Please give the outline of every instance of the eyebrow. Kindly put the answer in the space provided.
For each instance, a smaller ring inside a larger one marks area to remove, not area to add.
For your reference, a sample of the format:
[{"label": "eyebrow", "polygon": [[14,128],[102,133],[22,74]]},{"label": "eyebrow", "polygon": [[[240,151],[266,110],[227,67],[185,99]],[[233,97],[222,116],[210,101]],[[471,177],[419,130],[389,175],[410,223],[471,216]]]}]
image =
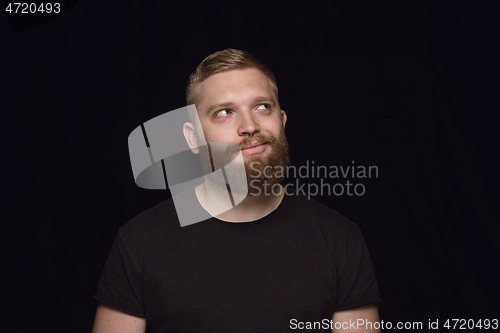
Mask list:
[{"label": "eyebrow", "polygon": [[[206,114],[210,113],[216,109],[221,108],[225,108],[234,106],[234,102],[225,102],[223,103],[215,104],[210,106],[207,111]],[[253,101],[253,103],[259,103],[266,102],[270,104],[273,106],[276,104],[274,99],[270,96],[258,96],[260,97],[256,97]]]},{"label": "eyebrow", "polygon": [[274,98],[273,98],[270,96],[261,96],[263,97],[258,97],[254,99],[254,103],[259,103],[266,102],[273,105],[274,106],[276,104]]},{"label": "eyebrow", "polygon": [[226,103],[215,104],[209,107],[206,113],[207,114],[208,114],[215,110],[215,109],[222,108],[230,107],[234,105],[232,102],[224,102]]}]

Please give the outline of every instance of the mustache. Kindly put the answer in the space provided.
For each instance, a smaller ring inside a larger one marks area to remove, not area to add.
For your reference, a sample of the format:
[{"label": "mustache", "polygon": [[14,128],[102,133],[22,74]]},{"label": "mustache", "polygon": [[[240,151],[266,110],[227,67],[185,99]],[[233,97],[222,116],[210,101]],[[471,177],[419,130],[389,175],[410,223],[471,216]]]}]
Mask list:
[{"label": "mustache", "polygon": [[253,141],[266,142],[271,144],[271,145],[275,143],[278,140],[273,136],[272,135],[268,136],[268,137],[261,134],[256,134],[251,137],[247,137],[241,141],[238,145],[240,148],[247,145],[251,144]]}]

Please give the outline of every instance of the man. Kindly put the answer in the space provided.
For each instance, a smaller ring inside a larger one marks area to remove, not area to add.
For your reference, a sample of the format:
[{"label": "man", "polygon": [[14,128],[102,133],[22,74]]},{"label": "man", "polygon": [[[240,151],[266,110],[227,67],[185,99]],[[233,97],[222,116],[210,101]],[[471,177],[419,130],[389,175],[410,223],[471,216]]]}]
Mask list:
[{"label": "man", "polygon": [[[279,106],[276,79],[267,68],[246,52],[228,49],[213,54],[205,59],[191,76],[187,89],[187,105],[195,103],[201,128],[209,151],[203,154],[201,130],[191,123],[184,124],[183,133],[192,152],[201,155],[202,163],[207,170],[211,160],[210,143],[225,142],[237,144],[240,148],[248,180],[248,194],[242,202],[227,211],[220,212],[216,209],[226,195],[238,192],[207,176],[204,183],[192,191],[200,206],[215,217],[180,228],[172,200],[168,200],[139,215],[120,229],[106,264],[95,299],[99,301],[93,333],[110,332],[181,332],[286,332],[304,328],[325,332],[377,332],[378,311],[375,304],[381,301],[370,258],[359,228],[338,213],[312,200],[299,196],[287,196],[279,183],[282,177],[278,171],[288,164],[288,145],[284,131],[288,116]],[[359,319],[373,325],[354,328],[351,324]]]}]

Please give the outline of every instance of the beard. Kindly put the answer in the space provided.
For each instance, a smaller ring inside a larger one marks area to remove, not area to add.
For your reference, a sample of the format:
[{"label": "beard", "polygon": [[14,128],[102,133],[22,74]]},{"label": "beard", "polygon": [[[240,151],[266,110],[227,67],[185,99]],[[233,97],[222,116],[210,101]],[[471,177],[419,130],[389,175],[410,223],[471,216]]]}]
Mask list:
[{"label": "beard", "polygon": [[[236,145],[235,144],[211,142],[204,146],[200,147],[200,160],[205,176],[218,186],[225,188],[229,191],[238,194],[258,195],[263,192],[268,194],[273,192],[268,189],[272,189],[274,185],[279,184],[283,180],[286,169],[290,162],[289,153],[289,145],[283,127],[282,127],[278,137],[270,135],[265,136],[258,133],[250,137],[246,137],[243,141]],[[271,151],[266,150],[260,153],[249,155],[247,161],[243,160],[245,175],[243,175],[243,168],[240,161],[234,161],[242,146],[249,145],[253,141],[266,142]],[[212,172],[220,169],[222,168],[223,177]]]}]

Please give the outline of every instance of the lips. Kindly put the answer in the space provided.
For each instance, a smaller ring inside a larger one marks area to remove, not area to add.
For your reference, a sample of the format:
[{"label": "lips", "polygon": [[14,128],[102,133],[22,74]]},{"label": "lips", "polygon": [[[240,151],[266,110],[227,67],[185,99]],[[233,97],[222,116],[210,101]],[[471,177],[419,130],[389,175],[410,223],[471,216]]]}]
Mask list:
[{"label": "lips", "polygon": [[266,148],[266,146],[267,142],[260,142],[258,143],[251,144],[243,147],[246,147],[244,148],[242,147],[241,151],[243,155],[251,155],[263,152]]},{"label": "lips", "polygon": [[257,142],[241,147],[241,150],[243,150],[255,147],[266,144],[266,142]]}]

